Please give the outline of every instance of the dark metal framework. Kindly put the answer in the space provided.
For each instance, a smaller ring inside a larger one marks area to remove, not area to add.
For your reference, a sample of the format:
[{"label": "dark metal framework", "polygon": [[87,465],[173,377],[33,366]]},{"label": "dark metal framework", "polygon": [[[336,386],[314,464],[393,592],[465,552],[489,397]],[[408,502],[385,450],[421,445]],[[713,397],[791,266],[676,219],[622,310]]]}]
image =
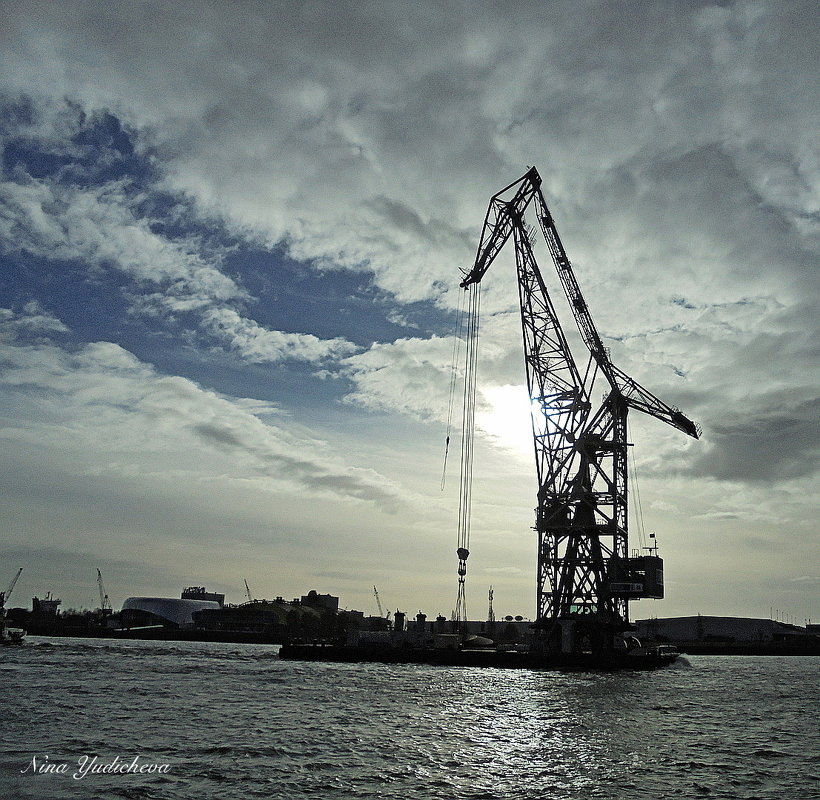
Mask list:
[{"label": "dark metal framework", "polygon": [[[538,533],[538,567],[537,608],[542,647],[553,650],[608,649],[614,646],[614,637],[628,628],[628,600],[662,593],[662,561],[647,566],[658,569],[654,589],[649,589],[642,559],[629,559],[627,505],[627,415],[630,407],[649,414],[698,439],[700,428],[674,407],[668,406],[611,363],[608,350],[603,346],[540,188],[541,179],[535,167],[491,198],[473,268],[465,276],[460,286],[466,289],[479,282],[511,236],[515,250],[527,380],[531,405],[538,488],[535,529]],[[533,253],[534,231],[525,222],[525,212],[532,206],[582,338],[590,353],[583,376],[576,365]],[[590,399],[594,383],[600,372],[610,387],[600,407],[594,410]]]}]

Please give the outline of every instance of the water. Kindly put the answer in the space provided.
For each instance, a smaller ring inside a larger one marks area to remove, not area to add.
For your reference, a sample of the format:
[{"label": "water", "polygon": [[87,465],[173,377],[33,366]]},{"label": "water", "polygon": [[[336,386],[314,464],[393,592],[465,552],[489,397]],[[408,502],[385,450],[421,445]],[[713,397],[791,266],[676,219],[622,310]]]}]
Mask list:
[{"label": "water", "polygon": [[[818,710],[820,657],[689,657],[687,663],[651,673],[583,674],[398,665],[279,662],[272,647],[202,643],[135,642],[31,637],[25,647],[0,650],[2,693],[0,797],[13,799],[114,798],[181,800],[219,798],[437,800],[548,800],[706,798],[811,800],[820,797]],[[80,758],[96,756],[98,763],[168,764],[167,774],[90,774],[75,780]],[[32,774],[32,758],[41,766],[47,755],[50,765],[66,764],[66,774]]]}]

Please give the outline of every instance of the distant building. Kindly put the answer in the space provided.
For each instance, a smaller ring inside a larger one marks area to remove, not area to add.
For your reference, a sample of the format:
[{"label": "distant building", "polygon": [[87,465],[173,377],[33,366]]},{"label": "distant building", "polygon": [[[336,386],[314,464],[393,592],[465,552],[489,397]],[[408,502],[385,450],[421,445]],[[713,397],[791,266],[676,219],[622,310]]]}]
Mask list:
[{"label": "distant building", "polygon": [[459,624],[440,615],[434,620],[428,620],[426,615],[419,613],[415,618],[406,621],[406,630],[417,633],[425,632],[438,635],[459,632],[464,632],[466,635],[488,637],[499,643],[525,642],[531,640],[533,633],[533,623],[519,618],[502,619],[491,621],[471,620]]},{"label": "distant building", "polygon": [[[193,613],[195,627],[201,630],[219,632],[277,634],[286,629],[293,608],[290,603],[279,599],[275,601],[257,600],[242,605],[217,608],[206,608]],[[299,609],[298,616],[308,614],[317,615],[310,609]]]},{"label": "distant building", "polygon": [[196,629],[221,636],[235,634],[243,637],[258,636],[260,641],[281,642],[291,639],[310,640],[337,639],[348,626],[361,624],[364,615],[359,612],[338,611],[339,598],[329,595],[322,595],[314,590],[306,595],[287,603],[280,595],[275,601],[255,600],[236,606],[230,605],[215,609],[207,608],[194,612],[193,621]]},{"label": "distant building", "polygon": [[328,594],[319,594],[314,590],[310,590],[307,595],[301,597],[301,605],[316,608],[324,609],[330,611],[337,612],[339,607],[339,598]]},{"label": "distant building", "polygon": [[696,615],[685,617],[637,620],[637,637],[642,640],[664,642],[779,642],[806,635],[806,629],[769,619],[726,617]]},{"label": "distant building", "polygon": [[173,628],[189,628],[193,626],[193,613],[205,609],[221,609],[219,602],[212,600],[204,600],[150,597],[129,597],[124,601],[120,615],[122,628],[133,628],[160,625]]}]

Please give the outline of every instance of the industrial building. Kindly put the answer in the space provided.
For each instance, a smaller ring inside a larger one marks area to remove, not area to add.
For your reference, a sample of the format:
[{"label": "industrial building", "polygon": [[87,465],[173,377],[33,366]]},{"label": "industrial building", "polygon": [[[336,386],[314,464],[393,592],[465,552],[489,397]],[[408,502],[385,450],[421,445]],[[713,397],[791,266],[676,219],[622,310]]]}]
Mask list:
[{"label": "industrial building", "polygon": [[710,616],[697,615],[662,619],[648,619],[636,621],[637,629],[636,635],[643,641],[686,643],[693,642],[731,643],[735,642],[758,643],[785,643],[808,637],[814,638],[814,634],[804,628],[769,619]]}]

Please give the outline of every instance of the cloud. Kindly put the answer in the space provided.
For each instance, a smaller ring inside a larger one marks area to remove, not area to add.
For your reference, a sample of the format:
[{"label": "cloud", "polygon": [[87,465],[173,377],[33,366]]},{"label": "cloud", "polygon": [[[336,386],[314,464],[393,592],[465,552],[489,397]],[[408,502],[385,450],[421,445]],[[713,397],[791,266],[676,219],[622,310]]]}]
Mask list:
[{"label": "cloud", "polygon": [[115,268],[139,282],[168,285],[169,290],[201,297],[203,301],[225,300],[244,296],[242,290],[215,267],[205,262],[189,242],[172,242],[152,232],[148,219],[138,218],[131,207],[134,203],[123,183],[108,183],[92,189],[80,189],[43,180],[31,180],[21,183],[5,181],[0,185],[0,199],[4,210],[0,234],[5,252],[24,252],[40,257],[86,262],[98,268]]},{"label": "cloud", "polygon": [[137,474],[186,471],[197,481],[223,474],[224,464],[230,461],[235,479],[263,478],[273,487],[300,488],[314,494],[370,503],[392,512],[401,504],[399,490],[375,471],[347,465],[328,446],[297,426],[284,426],[262,418],[276,412],[276,408],[220,395],[181,377],[163,375],[115,343],[95,342],[70,351],[44,341],[35,345],[6,340],[0,348],[4,368],[0,384],[23,401],[28,397],[40,398],[28,421],[21,418],[7,420],[1,435],[8,440],[38,448],[54,446],[56,440],[75,457],[78,469],[96,470],[100,463]]},{"label": "cloud", "polygon": [[452,372],[453,341],[437,337],[428,339],[410,338],[387,343],[376,343],[365,352],[348,357],[342,361],[342,373],[353,382],[355,388],[345,396],[346,401],[377,411],[397,411],[421,419],[447,419],[448,389]]},{"label": "cloud", "polygon": [[70,330],[64,323],[41,307],[40,302],[32,300],[25,304],[21,314],[17,314],[10,309],[0,308],[0,335],[16,338],[22,335],[38,335],[48,336],[58,333],[66,333]]},{"label": "cloud", "polygon": [[[152,231],[151,220],[139,215],[136,209],[143,197],[133,197],[124,182],[109,182],[88,190],[53,182],[28,178],[22,183],[7,181],[0,183],[0,246],[5,252],[50,260],[80,262],[91,273],[114,269],[133,281],[133,308],[139,312],[169,316],[190,311],[199,317],[201,331],[220,341],[249,362],[273,362],[288,358],[315,361],[356,349],[340,337],[326,342],[313,335],[269,330],[245,317],[228,303],[242,304],[251,299],[246,290],[219,268],[223,253],[192,236],[175,241]],[[160,292],[145,292],[144,287],[161,286]]]},{"label": "cloud", "polygon": [[692,463],[691,472],[696,475],[707,474],[722,480],[781,482],[816,474],[820,465],[820,431],[816,422],[820,417],[820,398],[798,404],[776,403],[765,409],[743,411],[727,410],[724,419],[713,424],[708,449]]},{"label": "cloud", "polygon": [[329,340],[324,340],[310,334],[291,334],[267,329],[249,319],[241,317],[239,313],[231,308],[209,308],[203,315],[203,321],[206,329],[228,342],[230,347],[240,353],[245,360],[256,362],[278,361],[287,358],[309,361],[316,361],[348,354],[356,349],[353,344],[339,337]]}]

